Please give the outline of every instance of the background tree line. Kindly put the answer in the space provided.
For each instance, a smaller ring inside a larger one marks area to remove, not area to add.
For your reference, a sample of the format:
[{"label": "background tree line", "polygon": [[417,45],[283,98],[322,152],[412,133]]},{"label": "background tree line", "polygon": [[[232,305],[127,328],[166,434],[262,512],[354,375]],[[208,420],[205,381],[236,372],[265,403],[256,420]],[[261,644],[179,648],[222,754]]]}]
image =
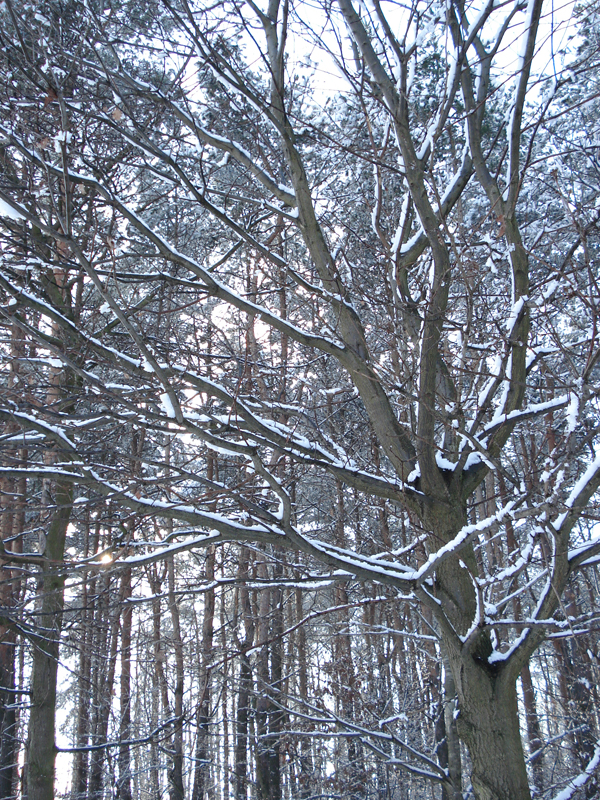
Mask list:
[{"label": "background tree line", "polygon": [[476,798],[480,800],[597,797],[598,740],[597,531],[599,346],[598,229],[600,195],[598,109],[598,14],[588,3],[562,24],[542,1],[394,3],[222,2],[5,2],[1,8],[0,230],[1,396],[0,797],[27,797],[279,800],[285,798]]}]

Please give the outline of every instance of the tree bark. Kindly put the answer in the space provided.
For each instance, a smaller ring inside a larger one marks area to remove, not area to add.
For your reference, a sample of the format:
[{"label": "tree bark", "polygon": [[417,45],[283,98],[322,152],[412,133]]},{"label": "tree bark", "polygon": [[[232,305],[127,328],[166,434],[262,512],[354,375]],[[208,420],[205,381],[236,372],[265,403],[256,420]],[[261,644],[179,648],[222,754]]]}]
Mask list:
[{"label": "tree bark", "polygon": [[530,791],[520,733],[516,685],[514,677],[506,671],[455,650],[450,650],[449,659],[456,684],[459,701],[459,711],[457,721],[459,735],[468,747],[472,763],[471,780],[476,800],[531,800]]},{"label": "tree bark", "polygon": [[121,800],[132,800],[131,781],[130,748],[126,741],[131,738],[131,647],[132,625],[132,606],[128,601],[131,596],[131,568],[127,568],[123,573],[121,580],[122,621],[121,628],[121,664],[120,687],[120,711],[121,717],[119,735],[121,742],[119,746],[118,763],[119,773],[117,785],[117,797]]},{"label": "tree bark", "polygon": [[40,584],[40,600],[38,618],[40,637],[34,642],[31,687],[31,705],[29,723],[27,778],[27,800],[54,800],[55,754],[55,724],[57,673],[64,595],[64,577],[59,567],[63,559],[66,534],[72,507],[72,486],[58,484],[55,489],[55,508],[46,535],[44,555],[47,563]]},{"label": "tree bark", "polygon": [[175,595],[175,578],[173,556],[167,560],[168,587],[168,603],[171,619],[175,657],[174,714],[176,719],[172,742],[172,765],[169,772],[170,794],[170,800],[183,800],[184,796],[183,773],[183,733],[182,729],[183,707],[184,673],[183,643],[181,633],[179,610]]},{"label": "tree bark", "polygon": [[[81,594],[81,604],[83,612],[81,625],[78,680],[77,727],[75,741],[75,747],[85,747],[88,743],[90,730],[91,680],[91,648],[93,641],[93,624],[94,614],[89,599],[95,595],[96,578],[92,577],[90,581],[84,581]],[[71,794],[72,800],[85,800],[87,793],[89,766],[89,753],[81,751],[74,754],[73,763],[72,786]],[[88,558],[91,543],[91,552],[96,552],[99,534],[99,524],[95,524],[90,544],[90,527],[88,518],[84,531],[84,538],[83,557]]]},{"label": "tree bark", "polygon": [[[199,677],[199,697],[196,717],[197,721],[197,735],[192,800],[204,800],[208,785],[207,777],[209,760],[210,712],[210,664],[212,656],[215,605],[215,593],[214,588],[210,588],[204,593],[205,601],[203,617]],[[215,553],[215,547],[210,547],[207,553],[205,571],[207,582],[211,583],[214,579]]]}]

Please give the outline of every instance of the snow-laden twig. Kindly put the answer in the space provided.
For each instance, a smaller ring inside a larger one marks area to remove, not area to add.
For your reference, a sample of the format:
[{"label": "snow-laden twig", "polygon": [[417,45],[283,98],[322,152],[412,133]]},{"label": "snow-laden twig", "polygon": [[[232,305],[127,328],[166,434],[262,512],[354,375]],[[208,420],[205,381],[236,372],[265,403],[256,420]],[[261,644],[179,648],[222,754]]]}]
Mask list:
[{"label": "snow-laden twig", "polygon": [[566,787],[551,800],[570,800],[578,789],[584,786],[589,780],[600,764],[600,742],[598,742],[595,749],[594,754],[584,771],[574,778],[570,780]]}]

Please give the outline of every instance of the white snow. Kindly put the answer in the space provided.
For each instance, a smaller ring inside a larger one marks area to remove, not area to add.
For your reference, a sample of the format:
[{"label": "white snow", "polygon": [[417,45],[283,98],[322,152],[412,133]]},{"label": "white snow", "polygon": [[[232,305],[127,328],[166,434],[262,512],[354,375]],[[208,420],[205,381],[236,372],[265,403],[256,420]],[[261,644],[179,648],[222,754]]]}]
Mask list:
[{"label": "white snow", "polygon": [[[571,491],[567,499],[565,504],[569,509],[573,507],[579,496],[590,482],[595,478],[600,468],[600,454],[598,454],[594,460],[590,463],[585,471],[580,477]],[[553,524],[555,529],[559,531],[569,512],[563,512]]]},{"label": "white snow", "polygon": [[176,412],[169,394],[165,392],[160,395],[161,404],[164,410],[168,417],[172,419],[176,419]]},{"label": "white snow", "polygon": [[600,763],[600,741],[596,746],[594,754],[584,771],[570,781],[566,787],[560,792],[554,796],[553,800],[570,800],[578,789],[585,785]]},{"label": "white snow", "polygon": [[8,218],[13,220],[18,221],[25,219],[26,218],[10,205],[0,198],[0,216],[8,217]]},{"label": "white snow", "polygon": [[567,434],[573,433],[576,427],[578,419],[580,401],[578,396],[573,392],[570,396],[570,400],[567,412]]}]

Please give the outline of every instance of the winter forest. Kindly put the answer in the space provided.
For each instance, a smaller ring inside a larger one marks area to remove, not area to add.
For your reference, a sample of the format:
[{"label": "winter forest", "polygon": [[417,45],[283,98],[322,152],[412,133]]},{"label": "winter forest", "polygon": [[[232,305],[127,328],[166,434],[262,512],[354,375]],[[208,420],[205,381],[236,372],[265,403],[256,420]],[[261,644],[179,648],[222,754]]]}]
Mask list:
[{"label": "winter forest", "polygon": [[2,0],[0,21],[0,799],[55,800],[594,800],[600,793],[600,5],[544,0]]}]

